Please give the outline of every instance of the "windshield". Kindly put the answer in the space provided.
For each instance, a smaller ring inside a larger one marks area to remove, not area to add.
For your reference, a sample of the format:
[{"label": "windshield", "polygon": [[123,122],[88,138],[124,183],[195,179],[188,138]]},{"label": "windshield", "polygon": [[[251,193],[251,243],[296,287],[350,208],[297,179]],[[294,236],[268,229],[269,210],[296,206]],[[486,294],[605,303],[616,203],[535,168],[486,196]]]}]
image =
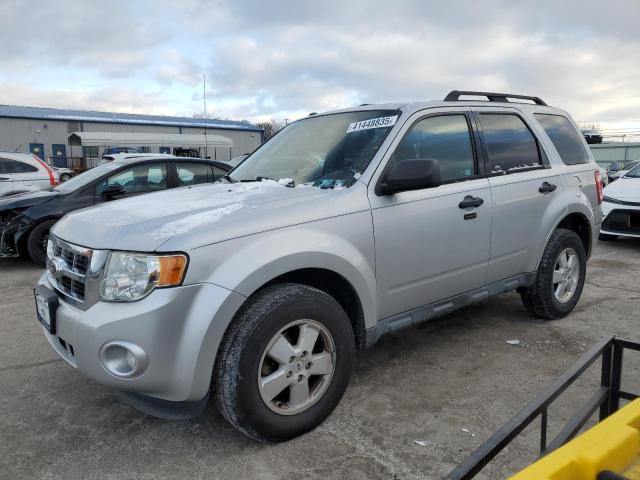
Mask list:
[{"label": "windshield", "polygon": [[640,163],[636,163],[635,167],[631,168],[631,170],[626,173],[623,178],[640,178]]},{"label": "windshield", "polygon": [[640,163],[637,161],[633,161],[624,165],[621,169],[622,170],[627,170],[627,171],[632,169]]},{"label": "windshield", "polygon": [[96,167],[86,171],[54,187],[53,190],[63,193],[70,193],[78,189],[83,187],[107,173],[120,167],[122,165],[111,162]]},{"label": "windshield", "polygon": [[353,184],[366,168],[400,115],[399,111],[380,111],[350,112],[311,117],[292,123],[270,140],[238,166],[228,177],[232,181],[253,181],[259,179],[271,179],[290,186],[304,185],[325,188],[347,187]]}]

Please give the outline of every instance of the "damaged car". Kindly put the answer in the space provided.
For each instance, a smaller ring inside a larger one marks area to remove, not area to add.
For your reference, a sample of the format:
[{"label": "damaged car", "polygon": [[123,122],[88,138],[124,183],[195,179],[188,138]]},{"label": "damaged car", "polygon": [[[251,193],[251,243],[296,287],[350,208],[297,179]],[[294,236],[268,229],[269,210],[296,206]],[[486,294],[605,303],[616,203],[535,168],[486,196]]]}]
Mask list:
[{"label": "damaged car", "polygon": [[83,208],[114,200],[146,193],[216,181],[232,168],[224,162],[195,158],[181,158],[164,155],[142,157],[138,159],[116,160],[87,171],[63,183],[49,189],[14,195],[0,199],[0,257],[17,257],[25,253],[35,262],[44,266],[46,259],[46,247],[50,229],[61,218],[68,213]]}]

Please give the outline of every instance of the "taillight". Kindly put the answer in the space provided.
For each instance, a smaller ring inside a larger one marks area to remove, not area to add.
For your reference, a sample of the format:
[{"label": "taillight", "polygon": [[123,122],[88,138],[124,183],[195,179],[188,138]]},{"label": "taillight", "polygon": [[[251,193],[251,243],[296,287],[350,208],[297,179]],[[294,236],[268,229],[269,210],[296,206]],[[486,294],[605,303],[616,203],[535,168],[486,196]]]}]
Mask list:
[{"label": "taillight", "polygon": [[597,197],[597,201],[599,205],[602,203],[604,196],[603,189],[604,187],[600,171],[596,170],[594,173],[596,188]]},{"label": "taillight", "polygon": [[48,173],[50,184],[53,187],[57,185],[53,170],[42,160],[37,156],[32,154],[32,155],[36,161],[40,163],[40,164],[45,170]]}]

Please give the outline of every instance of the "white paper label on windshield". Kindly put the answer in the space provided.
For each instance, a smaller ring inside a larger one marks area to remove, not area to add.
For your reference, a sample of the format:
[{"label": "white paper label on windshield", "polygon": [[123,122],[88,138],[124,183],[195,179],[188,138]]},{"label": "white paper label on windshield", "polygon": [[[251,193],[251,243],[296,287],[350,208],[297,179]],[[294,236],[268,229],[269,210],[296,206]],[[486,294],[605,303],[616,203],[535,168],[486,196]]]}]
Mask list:
[{"label": "white paper label on windshield", "polygon": [[393,126],[396,122],[398,117],[396,114],[396,116],[392,116],[375,118],[352,123],[348,127],[346,133],[351,133],[357,131],[375,128],[384,128]]}]

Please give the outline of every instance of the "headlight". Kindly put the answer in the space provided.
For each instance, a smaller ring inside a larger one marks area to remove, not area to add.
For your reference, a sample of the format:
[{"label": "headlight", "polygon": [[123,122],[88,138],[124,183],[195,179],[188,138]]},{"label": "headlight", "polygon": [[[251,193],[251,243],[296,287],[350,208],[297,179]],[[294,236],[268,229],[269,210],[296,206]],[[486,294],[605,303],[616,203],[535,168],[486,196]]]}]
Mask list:
[{"label": "headlight", "polygon": [[603,201],[610,203],[621,204],[622,202],[613,198],[606,196],[604,196],[603,199]]},{"label": "headlight", "polygon": [[186,270],[187,258],[185,254],[171,255],[152,255],[123,252],[111,252],[104,279],[100,282],[100,300],[111,302],[130,302],[139,300],[150,294],[155,288],[177,286],[182,282]]},{"label": "headlight", "polygon": [[55,249],[54,244],[51,238],[48,238],[47,243],[46,251],[47,259],[52,259],[55,255]]}]

